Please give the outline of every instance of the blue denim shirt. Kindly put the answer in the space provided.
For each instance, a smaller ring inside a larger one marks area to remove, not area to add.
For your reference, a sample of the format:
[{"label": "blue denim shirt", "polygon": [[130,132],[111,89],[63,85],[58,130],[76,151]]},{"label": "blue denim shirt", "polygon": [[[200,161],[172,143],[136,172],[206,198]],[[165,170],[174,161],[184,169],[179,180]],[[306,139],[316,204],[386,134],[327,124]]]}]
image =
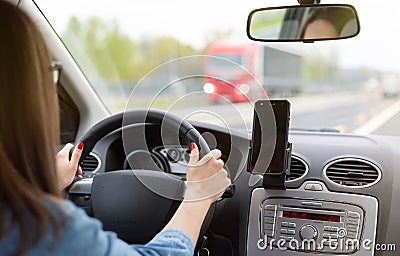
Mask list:
[{"label": "blue denim shirt", "polygon": [[[63,201],[64,210],[66,214],[67,220],[66,225],[61,228],[59,242],[53,247],[54,238],[54,234],[51,227],[37,245],[25,252],[25,255],[34,256],[61,255],[71,255],[75,256],[82,255],[89,256],[116,255],[120,256],[129,255],[141,256],[182,255],[193,255],[194,251],[194,246],[190,238],[183,231],[171,229],[162,231],[158,234],[149,242],[143,245],[130,245],[119,239],[114,232],[103,231],[101,222],[88,216],[84,211],[68,201]],[[18,247],[19,241],[19,235],[18,228],[14,228],[4,238],[0,240],[0,256],[13,255]],[[46,204],[51,208],[56,208],[54,203]],[[51,209],[52,211],[61,214],[59,211],[54,211],[56,209]]]}]

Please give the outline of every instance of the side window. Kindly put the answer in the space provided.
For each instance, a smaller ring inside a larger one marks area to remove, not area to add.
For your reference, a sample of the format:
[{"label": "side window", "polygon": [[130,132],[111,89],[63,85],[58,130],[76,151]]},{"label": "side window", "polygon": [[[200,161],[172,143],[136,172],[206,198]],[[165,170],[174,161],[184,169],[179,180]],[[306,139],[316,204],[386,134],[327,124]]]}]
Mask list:
[{"label": "side window", "polygon": [[58,91],[59,106],[60,116],[60,144],[64,144],[75,141],[79,125],[80,118],[79,111],[77,107],[71,98],[63,87],[59,84],[57,85]]}]

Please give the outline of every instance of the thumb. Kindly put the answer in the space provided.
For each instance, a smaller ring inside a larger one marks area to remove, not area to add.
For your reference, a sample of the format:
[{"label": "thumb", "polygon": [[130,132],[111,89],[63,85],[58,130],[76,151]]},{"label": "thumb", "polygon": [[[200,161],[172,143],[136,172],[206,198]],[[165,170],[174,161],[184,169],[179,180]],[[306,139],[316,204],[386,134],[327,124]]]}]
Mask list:
[{"label": "thumb", "polygon": [[199,160],[199,151],[197,146],[193,141],[190,145],[191,152],[190,155],[189,163],[187,164],[192,165],[193,165],[197,163]]},{"label": "thumb", "polygon": [[74,146],[73,144],[69,143],[67,143],[58,153],[58,155],[68,155],[70,151]]}]

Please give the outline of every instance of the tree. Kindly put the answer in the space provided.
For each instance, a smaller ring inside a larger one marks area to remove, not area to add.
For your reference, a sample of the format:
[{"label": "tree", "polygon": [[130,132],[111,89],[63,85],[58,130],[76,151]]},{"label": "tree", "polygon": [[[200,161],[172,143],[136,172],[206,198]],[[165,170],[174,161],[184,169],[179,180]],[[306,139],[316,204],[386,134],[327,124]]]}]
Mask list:
[{"label": "tree", "polygon": [[167,36],[161,37],[151,37],[143,38],[137,42],[133,41],[121,31],[116,21],[109,22],[105,22],[97,18],[92,18],[84,22],[80,22],[76,17],[72,17],[70,20],[66,30],[63,34],[64,43],[65,43],[74,57],[79,58],[78,62],[90,80],[95,79],[100,79],[112,82],[115,81],[137,81],[154,68],[161,64],[173,59],[190,55],[200,54],[202,51],[196,50],[191,46],[183,44],[178,40],[172,37]]},{"label": "tree", "polygon": [[101,78],[109,81],[122,80],[130,80],[134,77],[132,71],[134,67],[135,47],[131,39],[120,31],[118,24],[114,21],[108,24],[97,18],[92,18],[82,24],[76,17],[72,17],[63,36],[64,42],[74,57],[79,58],[78,62],[89,78]]}]

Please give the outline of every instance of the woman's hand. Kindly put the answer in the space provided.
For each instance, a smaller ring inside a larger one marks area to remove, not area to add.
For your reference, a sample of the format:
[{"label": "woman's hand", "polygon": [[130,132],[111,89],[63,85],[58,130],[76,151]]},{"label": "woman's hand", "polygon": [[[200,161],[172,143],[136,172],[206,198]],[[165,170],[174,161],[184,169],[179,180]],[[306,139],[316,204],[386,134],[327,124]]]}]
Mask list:
[{"label": "woman's hand", "polygon": [[225,190],[231,183],[230,179],[227,177],[227,173],[224,168],[224,162],[220,159],[221,155],[221,151],[216,149],[211,151],[199,161],[199,151],[197,145],[193,143],[190,145],[191,149],[190,159],[187,168],[187,189],[184,201],[196,201],[207,200],[211,203],[218,199],[223,194]]},{"label": "woman's hand", "polygon": [[187,168],[187,188],[184,200],[181,204],[168,224],[163,229],[179,229],[185,232],[192,240],[194,244],[196,244],[202,224],[212,202],[216,200],[223,194],[225,190],[231,183],[230,179],[227,177],[227,173],[225,169],[223,169],[224,163],[220,158],[222,153],[218,150],[213,150],[205,156],[199,161],[199,151],[196,145],[193,142],[190,146],[191,151],[190,158]]},{"label": "woman's hand", "polygon": [[69,153],[74,146],[73,144],[69,143],[64,146],[62,150],[57,153],[56,158],[56,163],[58,182],[60,190],[63,190],[72,183],[75,175],[82,178],[82,169],[78,166],[80,157],[81,157],[83,146],[84,146],[81,141],[74,150],[70,161],[69,157]]}]

